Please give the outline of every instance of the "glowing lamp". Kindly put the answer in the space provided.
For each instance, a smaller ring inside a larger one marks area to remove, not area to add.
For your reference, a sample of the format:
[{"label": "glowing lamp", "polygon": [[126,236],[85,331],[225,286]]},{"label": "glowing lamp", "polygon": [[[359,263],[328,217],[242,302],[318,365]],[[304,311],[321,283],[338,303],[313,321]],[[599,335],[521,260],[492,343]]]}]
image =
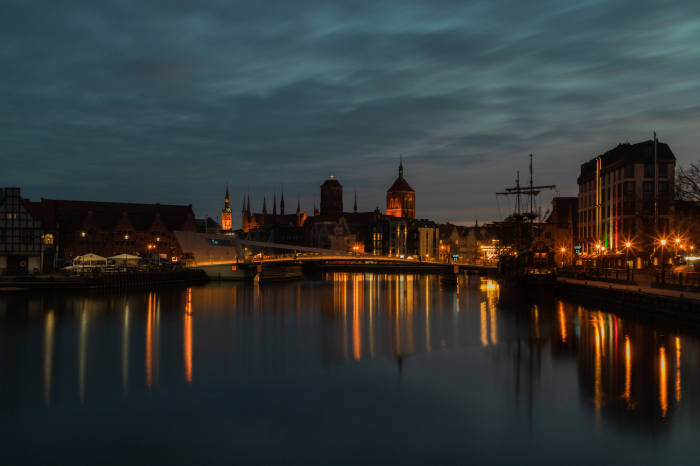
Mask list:
[{"label": "glowing lamp", "polygon": [[627,246],[629,248],[631,245],[630,241],[629,243],[628,241],[626,244],[626,248]]},{"label": "glowing lamp", "polygon": [[664,239],[665,240],[661,240],[661,244],[662,246],[666,244],[666,240]]}]

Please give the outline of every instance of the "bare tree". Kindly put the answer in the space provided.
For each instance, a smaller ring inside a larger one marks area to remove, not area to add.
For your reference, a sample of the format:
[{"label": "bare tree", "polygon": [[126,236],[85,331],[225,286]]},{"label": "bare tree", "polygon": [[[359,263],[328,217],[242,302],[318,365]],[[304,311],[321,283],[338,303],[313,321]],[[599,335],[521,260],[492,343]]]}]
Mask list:
[{"label": "bare tree", "polygon": [[676,199],[696,202],[700,202],[700,163],[692,163],[688,166],[678,166],[676,170],[675,191]]}]

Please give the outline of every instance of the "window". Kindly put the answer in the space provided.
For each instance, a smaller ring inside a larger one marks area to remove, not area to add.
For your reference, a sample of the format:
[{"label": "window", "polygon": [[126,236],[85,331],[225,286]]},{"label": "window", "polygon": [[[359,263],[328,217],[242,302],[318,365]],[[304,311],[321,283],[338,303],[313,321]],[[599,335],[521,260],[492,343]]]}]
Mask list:
[{"label": "window", "polygon": [[645,164],[644,167],[644,177],[649,178],[654,176],[653,164]]},{"label": "window", "polygon": [[653,146],[652,146],[649,145],[644,147],[644,157],[647,158],[651,158],[653,155]]},{"label": "window", "polygon": [[625,177],[629,178],[633,178],[634,176],[634,165],[632,164],[625,166]]},{"label": "window", "polygon": [[643,192],[645,196],[648,196],[653,195],[653,182],[643,182]]},{"label": "window", "polygon": [[622,196],[622,184],[620,184],[622,183],[618,184],[618,191],[617,196],[620,197]]},{"label": "window", "polygon": [[625,195],[630,196],[635,194],[636,186],[635,187],[635,182],[625,182]]},{"label": "window", "polygon": [[659,163],[658,166],[658,176],[660,177],[664,177],[664,178],[668,176],[668,164],[666,163]]},{"label": "window", "polygon": [[646,214],[653,213],[654,211],[654,205],[653,201],[644,201],[643,207],[644,209],[644,213]]},{"label": "window", "polygon": [[624,214],[627,215],[634,215],[635,213],[635,201],[625,201],[623,205],[624,209]]},{"label": "window", "polygon": [[7,219],[11,219],[13,218],[12,213],[7,213],[6,216]]},{"label": "window", "polygon": [[545,232],[545,238],[547,239],[551,239],[551,232]]}]

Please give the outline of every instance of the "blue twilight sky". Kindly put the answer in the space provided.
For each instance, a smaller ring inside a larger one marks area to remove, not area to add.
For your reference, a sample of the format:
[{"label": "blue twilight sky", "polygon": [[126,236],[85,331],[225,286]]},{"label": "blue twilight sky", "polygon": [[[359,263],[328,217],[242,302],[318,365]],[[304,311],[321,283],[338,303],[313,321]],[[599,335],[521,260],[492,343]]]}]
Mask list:
[{"label": "blue twilight sky", "polygon": [[[0,186],[21,186],[24,197],[193,204],[197,216],[218,214],[228,180],[235,212],[240,211],[244,187],[250,186],[252,208],[260,211],[264,189],[270,199],[283,182],[288,211],[296,208],[296,198],[309,213],[322,182],[332,174],[346,187],[346,210],[352,207],[352,188],[357,186],[359,210],[385,209],[385,193],[396,177],[399,154],[403,154],[405,177],[417,192],[417,217],[465,223],[500,219],[494,192],[513,184],[517,170],[527,174],[529,153],[534,153],[535,182],[559,185],[562,195],[574,195],[580,164],[622,142],[649,140],[655,129],[683,164],[698,159],[700,112],[700,1],[690,0],[657,2],[641,0],[575,2],[503,0],[473,1],[376,1],[331,2],[318,0],[249,2],[222,0],[52,1],[2,0],[0,10]],[[501,216],[508,206],[501,200]]]}]

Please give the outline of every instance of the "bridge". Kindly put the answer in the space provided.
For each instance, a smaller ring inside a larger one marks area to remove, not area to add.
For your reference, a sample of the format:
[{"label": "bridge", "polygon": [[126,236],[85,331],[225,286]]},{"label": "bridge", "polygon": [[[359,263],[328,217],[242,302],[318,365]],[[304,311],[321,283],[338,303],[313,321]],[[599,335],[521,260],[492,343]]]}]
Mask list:
[{"label": "bridge", "polygon": [[[294,263],[311,264],[329,267],[350,266],[348,267],[369,266],[374,269],[380,268],[415,269],[449,270],[457,266],[460,272],[466,271],[486,275],[495,274],[496,266],[463,264],[450,264],[432,261],[421,261],[416,258],[389,257],[353,252],[346,252],[302,246],[245,240],[229,235],[208,234],[176,231],[175,234],[183,252],[192,254],[197,265],[254,264],[273,264],[281,266]],[[289,253],[254,256],[247,254],[246,250],[250,247],[266,248],[277,251],[282,250]]]}]

